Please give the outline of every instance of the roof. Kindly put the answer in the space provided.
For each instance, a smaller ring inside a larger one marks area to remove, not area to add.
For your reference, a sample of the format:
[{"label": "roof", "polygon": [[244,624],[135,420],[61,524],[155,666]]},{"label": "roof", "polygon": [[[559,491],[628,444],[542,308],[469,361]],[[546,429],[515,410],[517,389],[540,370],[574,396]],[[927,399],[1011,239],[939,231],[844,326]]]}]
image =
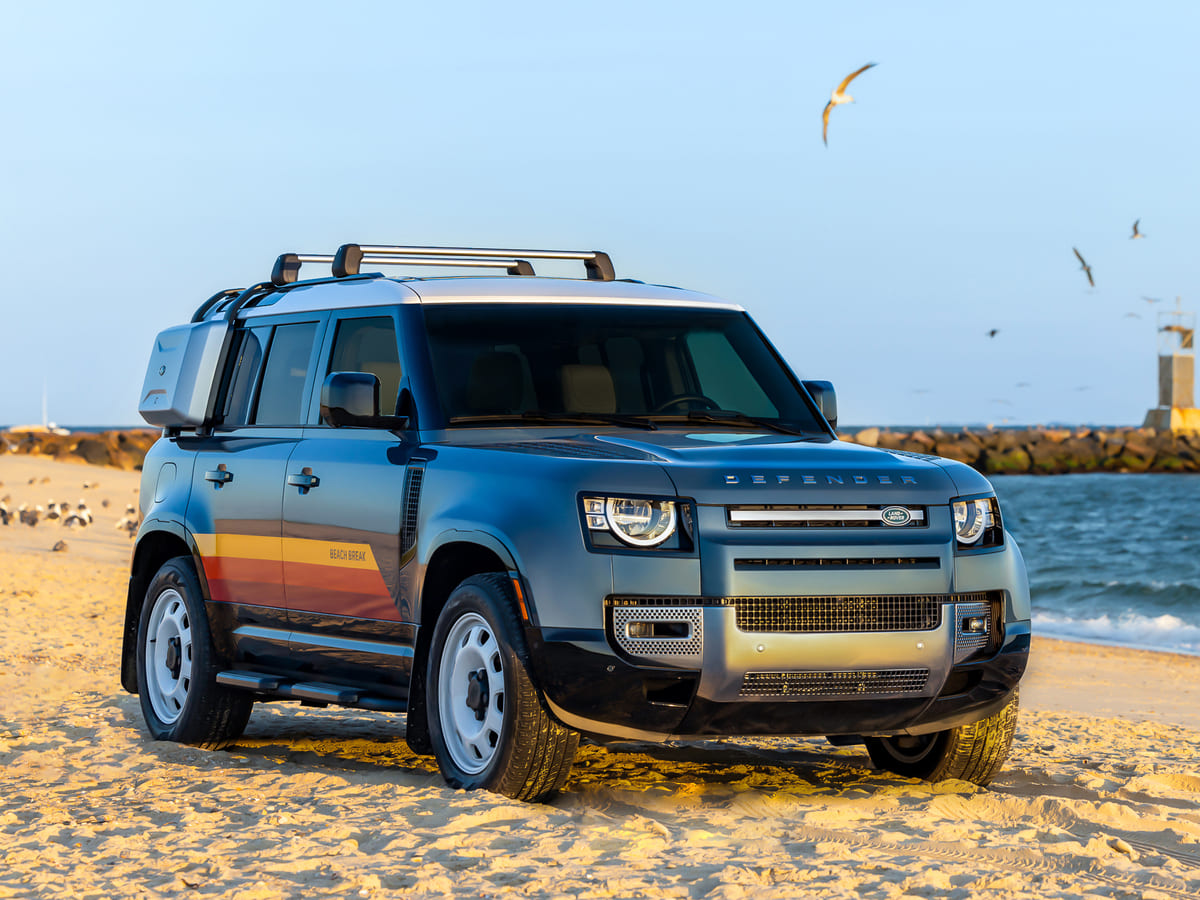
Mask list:
[{"label": "roof", "polygon": [[741,312],[742,307],[702,293],[677,288],[626,281],[602,281],[566,278],[507,276],[478,277],[392,278],[381,275],[363,275],[357,277],[296,282],[281,292],[269,295],[264,303],[250,305],[239,311],[239,319],[293,312],[394,305],[402,303],[440,304],[480,302],[517,303],[570,303],[663,306],[736,310]]}]

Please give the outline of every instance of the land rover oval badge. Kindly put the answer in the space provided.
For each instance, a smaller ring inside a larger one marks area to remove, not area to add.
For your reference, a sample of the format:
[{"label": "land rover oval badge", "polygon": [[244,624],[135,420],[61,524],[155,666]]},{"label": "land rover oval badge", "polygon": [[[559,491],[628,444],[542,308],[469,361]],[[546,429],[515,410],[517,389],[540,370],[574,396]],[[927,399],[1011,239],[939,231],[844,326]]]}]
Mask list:
[{"label": "land rover oval badge", "polygon": [[894,526],[903,526],[908,524],[912,519],[912,514],[908,508],[897,506],[892,506],[883,509],[881,512],[881,520],[885,525]]}]

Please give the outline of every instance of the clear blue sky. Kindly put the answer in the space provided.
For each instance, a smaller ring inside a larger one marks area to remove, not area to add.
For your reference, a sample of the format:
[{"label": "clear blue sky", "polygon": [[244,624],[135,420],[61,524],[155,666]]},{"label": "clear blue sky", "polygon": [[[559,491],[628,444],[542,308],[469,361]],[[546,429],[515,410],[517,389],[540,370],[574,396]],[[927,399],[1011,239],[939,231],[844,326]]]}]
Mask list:
[{"label": "clear blue sky", "polygon": [[[39,421],[44,380],[52,418],[62,423],[137,423],[136,400],[154,333],[184,320],[212,291],[264,280],[279,251],[327,252],[345,241],[606,249],[621,276],[696,288],[746,305],[801,376],[834,380],[847,423],[1066,422],[1138,423],[1156,398],[1155,309],[1139,297],[1184,297],[1184,308],[1200,308],[1199,6],[1191,3],[954,4],[691,2],[397,4],[7,4],[0,39],[0,241],[8,260],[3,282],[0,423]],[[833,110],[828,149],[820,142],[820,112],[839,79],[867,61],[879,63],[852,85],[856,103]],[[1098,287],[1089,291],[1071,246],[1092,264]],[[1137,217],[1147,240],[1127,239]]]}]

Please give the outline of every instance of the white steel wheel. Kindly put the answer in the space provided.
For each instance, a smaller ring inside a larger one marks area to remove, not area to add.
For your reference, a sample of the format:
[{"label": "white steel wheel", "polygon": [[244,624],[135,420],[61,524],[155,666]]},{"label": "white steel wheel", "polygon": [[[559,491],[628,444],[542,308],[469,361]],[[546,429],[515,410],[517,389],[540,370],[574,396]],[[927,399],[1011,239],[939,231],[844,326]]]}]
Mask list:
[{"label": "white steel wheel", "polygon": [[454,622],[446,639],[440,662],[437,697],[446,749],[456,766],[469,775],[477,775],[488,767],[501,748],[505,711],[505,676],[502,652],[492,628],[481,615],[468,611]]},{"label": "white steel wheel", "polygon": [[191,621],[183,598],[175,588],[169,588],[158,594],[151,611],[144,648],[147,695],[156,715],[163,724],[170,725],[178,721],[187,700],[192,681],[193,643]]},{"label": "white steel wheel", "polygon": [[134,654],[139,700],[147,729],[154,740],[169,740],[212,749],[225,748],[243,732],[255,700],[249,692],[226,688],[216,683],[217,674],[229,664],[216,653],[202,590],[191,559],[183,556],[165,561],[150,581],[138,617],[138,628]]}]

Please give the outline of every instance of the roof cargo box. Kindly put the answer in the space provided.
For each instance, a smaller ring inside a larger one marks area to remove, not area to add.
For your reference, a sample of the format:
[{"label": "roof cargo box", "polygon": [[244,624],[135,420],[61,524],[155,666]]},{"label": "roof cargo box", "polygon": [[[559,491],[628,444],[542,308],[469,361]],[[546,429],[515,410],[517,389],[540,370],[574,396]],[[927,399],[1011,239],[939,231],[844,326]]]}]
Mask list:
[{"label": "roof cargo box", "polygon": [[197,427],[206,424],[211,396],[230,327],[229,321],[218,319],[170,328],[157,335],[147,369],[139,405],[139,413],[151,425],[163,427]]}]

